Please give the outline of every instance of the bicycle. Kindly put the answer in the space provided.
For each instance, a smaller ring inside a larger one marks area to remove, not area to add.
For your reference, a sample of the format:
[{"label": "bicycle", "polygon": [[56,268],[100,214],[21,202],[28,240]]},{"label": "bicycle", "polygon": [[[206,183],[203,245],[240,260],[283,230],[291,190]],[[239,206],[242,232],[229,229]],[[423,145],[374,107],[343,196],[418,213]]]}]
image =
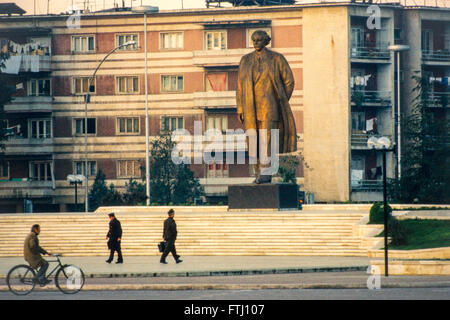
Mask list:
[{"label": "bicycle", "polygon": [[[55,279],[55,285],[63,294],[74,294],[80,292],[85,282],[85,276],[81,268],[74,265],[62,264],[60,258],[63,254],[52,254],[53,257],[56,257],[56,260],[50,260],[47,262],[56,262],[58,263],[54,269],[46,275],[45,280],[48,280],[56,270]],[[38,283],[40,282],[35,279],[36,273],[34,269],[28,265],[17,265],[9,270],[6,280],[9,290],[16,295],[26,295],[32,292]],[[45,284],[40,286],[44,288]]]}]

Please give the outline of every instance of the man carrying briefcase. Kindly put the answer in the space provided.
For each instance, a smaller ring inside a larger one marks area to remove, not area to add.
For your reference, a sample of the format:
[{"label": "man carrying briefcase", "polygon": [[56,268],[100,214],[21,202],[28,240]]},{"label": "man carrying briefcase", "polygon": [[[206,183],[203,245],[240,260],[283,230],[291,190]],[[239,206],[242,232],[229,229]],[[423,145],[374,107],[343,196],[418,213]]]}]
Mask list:
[{"label": "man carrying briefcase", "polygon": [[168,212],[169,217],[164,221],[163,238],[166,242],[166,246],[160,259],[160,263],[167,264],[166,259],[169,253],[173,253],[172,254],[176,262],[177,263],[181,263],[180,256],[176,252],[175,243],[177,235],[177,229],[176,224],[174,219],[174,210],[170,209]]}]

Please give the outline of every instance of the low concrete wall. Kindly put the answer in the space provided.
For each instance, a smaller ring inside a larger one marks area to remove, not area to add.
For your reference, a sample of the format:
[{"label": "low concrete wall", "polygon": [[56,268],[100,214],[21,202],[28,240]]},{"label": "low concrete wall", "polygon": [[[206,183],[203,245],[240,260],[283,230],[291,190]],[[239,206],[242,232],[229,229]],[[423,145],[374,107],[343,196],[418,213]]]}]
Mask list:
[{"label": "low concrete wall", "polygon": [[347,210],[354,211],[352,210],[359,211],[365,211],[369,212],[372,205],[373,204],[306,204],[302,206],[303,210],[312,211],[349,211]]},{"label": "low concrete wall", "polygon": [[[450,259],[450,247],[445,247],[441,248],[422,249],[416,250],[389,250],[388,252],[389,258],[406,259],[423,259],[421,260],[430,259]],[[369,258],[384,258],[384,250],[368,250],[368,254]]]},{"label": "low concrete wall", "polygon": [[[388,267],[389,275],[450,275],[450,261],[422,260],[418,260],[416,261],[389,261]],[[370,261],[372,268],[372,274],[377,274],[384,275],[385,267],[384,260],[372,260]]]},{"label": "low concrete wall", "polygon": [[450,204],[390,204],[393,209],[396,210],[404,210],[408,208],[420,209],[423,208],[442,208],[440,209],[450,208]]},{"label": "low concrete wall", "polygon": [[379,201],[379,202],[383,201],[383,197],[382,193],[378,192],[362,192],[352,191],[351,194],[351,200],[354,202],[367,202],[371,201],[372,202]]}]

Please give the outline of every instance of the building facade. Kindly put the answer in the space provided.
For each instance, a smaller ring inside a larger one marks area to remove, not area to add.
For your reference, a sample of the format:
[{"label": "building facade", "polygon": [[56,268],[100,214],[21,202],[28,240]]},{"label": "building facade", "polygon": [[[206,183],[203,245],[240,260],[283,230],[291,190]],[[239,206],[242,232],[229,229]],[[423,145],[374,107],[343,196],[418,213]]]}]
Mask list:
[{"label": "building facade", "polygon": [[[149,118],[149,131],[152,139],[164,132],[182,128],[194,135],[194,124],[198,121],[203,131],[213,128],[223,132],[242,128],[236,113],[235,94],[240,57],[253,50],[250,39],[252,31],[264,29],[272,36],[271,49],[283,54],[291,66],[295,79],[294,93],[290,101],[297,127],[298,147],[305,159],[297,169],[298,183],[319,202],[370,201],[381,198],[381,157],[367,148],[367,139],[372,135],[381,135],[396,139],[395,59],[388,46],[400,41],[410,44],[411,50],[404,54],[401,77],[403,101],[408,101],[409,73],[425,64],[437,77],[445,78],[450,70],[450,11],[443,9],[410,8],[397,5],[382,5],[378,28],[369,28],[367,5],[353,3],[262,7],[243,7],[164,11],[147,15]],[[23,16],[0,17],[0,38],[3,50],[8,50],[13,58],[1,75],[17,88],[13,101],[4,107],[11,135],[6,143],[0,186],[0,212],[21,212],[31,200],[34,211],[67,211],[75,201],[74,187],[66,181],[69,174],[87,174],[91,185],[99,169],[105,173],[107,181],[122,190],[130,178],[141,179],[141,167],[145,162],[145,100],[144,23],[142,14],[116,10],[82,14],[78,25],[68,25],[69,15]],[[204,186],[208,198],[225,199],[228,184],[250,183],[253,178],[249,164],[224,163],[192,164],[191,168]],[[87,81],[107,52],[128,41],[137,42],[113,52],[98,71],[90,88]],[[395,177],[397,155],[388,155],[387,177]],[[436,113],[445,115],[449,108],[436,97]],[[90,94],[86,128],[84,106],[86,93]],[[85,165],[85,131],[88,135],[88,166]],[[84,203],[84,185],[78,193],[77,203]],[[434,95],[445,96],[447,88],[443,87]]]}]

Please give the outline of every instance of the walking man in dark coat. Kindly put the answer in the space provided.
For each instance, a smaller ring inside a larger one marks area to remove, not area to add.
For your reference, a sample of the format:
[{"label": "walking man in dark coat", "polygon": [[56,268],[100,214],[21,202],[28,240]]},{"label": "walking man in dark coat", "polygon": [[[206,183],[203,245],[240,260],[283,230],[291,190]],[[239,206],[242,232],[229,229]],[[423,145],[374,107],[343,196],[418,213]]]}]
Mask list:
[{"label": "walking man in dark coat", "polygon": [[34,269],[39,269],[36,276],[34,280],[38,282],[42,285],[48,284],[52,280],[48,280],[44,277],[48,268],[49,264],[46,260],[42,258],[41,254],[46,254],[50,256],[51,254],[49,253],[39,245],[38,235],[40,234],[40,225],[36,224],[32,226],[31,231],[26,238],[24,242],[24,258],[30,265]]},{"label": "walking man in dark coat", "polygon": [[170,209],[168,212],[169,217],[164,221],[163,238],[166,242],[166,247],[160,259],[160,263],[167,265],[166,258],[170,252],[171,252],[177,264],[181,262],[180,257],[176,252],[175,243],[177,235],[177,228],[176,223],[174,219],[174,210]]},{"label": "walking man in dark coat", "polygon": [[115,250],[117,251],[118,257],[117,264],[123,263],[123,259],[121,249],[122,228],[121,227],[120,221],[116,219],[114,213],[111,213],[108,215],[110,220],[109,225],[109,230],[107,234],[106,239],[108,239],[108,247],[110,251],[110,255],[108,260],[106,260],[107,263],[111,263],[113,259]]}]

